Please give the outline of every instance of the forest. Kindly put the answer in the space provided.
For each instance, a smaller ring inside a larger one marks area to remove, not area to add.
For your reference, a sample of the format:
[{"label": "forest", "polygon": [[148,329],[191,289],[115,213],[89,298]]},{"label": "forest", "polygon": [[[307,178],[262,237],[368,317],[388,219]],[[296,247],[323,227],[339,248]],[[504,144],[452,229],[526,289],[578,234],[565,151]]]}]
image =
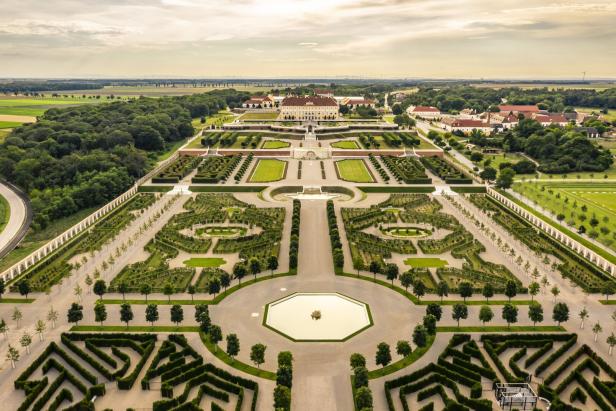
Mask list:
[{"label": "forest", "polygon": [[435,88],[420,86],[418,91],[407,96],[401,105],[405,108],[411,105],[420,105],[435,106],[443,112],[455,113],[465,108],[470,108],[482,112],[505,101],[509,104],[537,104],[539,108],[555,112],[561,112],[571,110],[574,106],[592,107],[600,109],[616,109],[616,87],[599,91],[592,89],[563,89],[551,90],[547,88],[525,89],[514,87],[497,89],[466,86],[459,86]]},{"label": "forest", "polygon": [[22,188],[30,197],[34,213],[33,229],[45,228],[50,221],[70,215],[80,210],[102,205],[126,190],[140,177],[153,167],[158,155],[169,149],[171,144],[194,134],[191,119],[215,113],[229,105],[236,105],[247,98],[247,94],[228,89],[182,97],[147,98],[92,105],[50,109],[35,123],[17,128],[0,145],[0,176]]}]

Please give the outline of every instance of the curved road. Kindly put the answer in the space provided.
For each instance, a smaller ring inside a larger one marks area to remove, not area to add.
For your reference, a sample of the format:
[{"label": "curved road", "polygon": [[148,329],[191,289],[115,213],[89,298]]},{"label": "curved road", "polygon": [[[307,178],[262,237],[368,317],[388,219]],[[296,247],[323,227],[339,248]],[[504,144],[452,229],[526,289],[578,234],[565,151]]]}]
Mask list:
[{"label": "curved road", "polygon": [[26,234],[32,219],[32,215],[29,204],[26,197],[10,184],[0,180],[0,195],[6,199],[10,207],[10,215],[8,223],[0,234],[0,258],[4,257],[7,253],[14,249]]}]

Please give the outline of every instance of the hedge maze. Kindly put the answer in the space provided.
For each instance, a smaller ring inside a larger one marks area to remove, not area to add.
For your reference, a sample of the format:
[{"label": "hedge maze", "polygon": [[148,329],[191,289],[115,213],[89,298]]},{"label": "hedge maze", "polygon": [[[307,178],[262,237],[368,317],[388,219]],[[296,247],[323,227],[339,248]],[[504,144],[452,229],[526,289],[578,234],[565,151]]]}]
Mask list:
[{"label": "hedge maze", "polygon": [[[197,270],[187,267],[170,268],[169,261],[182,253],[202,255],[211,251],[216,254],[228,254],[239,253],[239,257],[247,261],[253,257],[260,260],[261,267],[267,267],[267,258],[272,255],[278,256],[279,252],[285,213],[283,208],[261,208],[239,201],[231,194],[202,193],[184,203],[185,212],[175,214],[145,247],[150,254],[147,260],[128,265],[113,279],[110,285],[110,291],[115,291],[120,284],[124,284],[129,292],[139,292],[144,283],[150,285],[152,293],[163,292],[166,285],[171,284],[175,292],[184,292],[191,283]],[[240,236],[227,238],[223,237],[208,237],[204,229],[212,225],[219,227],[226,223],[236,227],[258,230],[258,233],[246,233]],[[208,278],[223,270],[214,272],[207,271],[207,276],[197,280],[197,289],[206,290]]]},{"label": "hedge maze", "polygon": [[196,174],[192,179],[192,184],[205,183],[214,183],[223,182],[227,180],[233,172],[233,171],[241,161],[241,155],[234,155],[232,156],[213,156],[205,158],[198,168]]},{"label": "hedge maze", "polygon": [[[452,258],[464,260],[462,268],[442,267],[436,269],[436,280],[447,282],[451,290],[456,290],[459,282],[470,281],[478,291],[487,283],[492,284],[495,290],[502,291],[507,280],[513,280],[521,288],[522,284],[504,265],[496,264],[483,260],[480,255],[485,249],[483,245],[453,216],[442,212],[442,204],[425,194],[392,194],[388,200],[369,208],[341,208],[342,216],[355,269],[369,269],[371,261],[377,261],[382,267],[385,263],[384,259],[391,258],[393,253],[409,255],[417,253],[417,248],[427,255],[441,255],[450,251]],[[422,239],[400,238],[391,239],[367,231],[371,226],[385,234],[391,226],[406,227],[411,224],[428,226],[431,233],[437,230],[443,230],[448,233],[440,238],[426,238]],[[415,269],[417,275],[430,290],[436,282],[427,270]]]},{"label": "hedge maze", "polygon": [[404,157],[382,156],[381,158],[386,166],[392,174],[399,182],[403,182],[407,184],[432,184],[432,179],[428,177],[422,164],[417,158],[411,157]]},{"label": "hedge maze", "polygon": [[579,256],[563,245],[546,234],[534,228],[530,223],[487,195],[483,194],[473,194],[466,197],[480,209],[485,212],[497,223],[516,237],[536,253],[552,255],[559,261],[558,268],[562,276],[573,281],[586,291],[593,293],[601,292],[602,285],[607,281],[613,281],[610,275],[585,259]]},{"label": "hedge maze", "polygon": [[419,146],[421,141],[415,133],[404,132],[398,133],[388,132],[384,132],[378,135],[382,138],[376,139],[377,135],[368,133],[363,133],[359,135],[359,142],[366,148],[374,148],[379,149],[383,143],[387,147],[395,148],[404,147],[410,147]]},{"label": "hedge maze", "polygon": [[473,180],[465,173],[442,158],[434,156],[435,157],[421,157],[420,162],[427,168],[442,179],[448,184],[472,184]]},{"label": "hedge maze", "polygon": [[539,396],[552,401],[551,410],[579,410],[586,409],[613,410],[616,406],[616,371],[587,345],[578,345],[576,334],[485,334],[480,337],[479,344],[470,335],[456,334],[451,339],[447,347],[439,356],[437,361],[412,373],[383,383],[389,411],[400,410],[466,409],[482,411],[493,410],[492,402],[496,403],[493,389],[496,383],[512,383],[529,382]]},{"label": "hedge maze", "polygon": [[[151,404],[154,411],[179,410],[198,410],[211,409],[205,404],[209,403],[212,409],[256,409],[259,388],[256,382],[236,376],[209,363],[190,346],[183,335],[171,334],[157,346],[157,334],[147,334],[107,333],[103,334],[85,333],[63,333],[59,344],[54,342],[50,343],[45,350],[14,382],[15,389],[24,391],[26,396],[17,411],[61,410],[95,410],[95,404],[91,400],[95,397],[104,397],[110,384],[115,384],[120,391],[111,394],[116,396],[127,390],[160,390],[161,399]],[[144,404],[135,404],[135,408],[142,408]],[[241,407],[247,401],[250,407]],[[137,394],[133,397],[138,400],[141,395]]]},{"label": "hedge maze", "polygon": [[[90,229],[74,238],[40,262],[28,269],[19,279],[28,281],[33,291],[44,291],[56,284],[64,277],[68,276],[73,267],[69,262],[73,257],[100,249],[104,243],[115,236],[125,228],[129,223],[135,219],[136,215],[152,205],[158,197],[154,194],[146,193],[140,193],[116,209]],[[11,291],[18,291],[15,284],[11,286]]]},{"label": "hedge maze", "polygon": [[152,183],[177,183],[189,174],[193,170],[197,167],[202,160],[200,157],[184,156],[180,156],[174,161],[168,165],[155,176],[152,179]]}]

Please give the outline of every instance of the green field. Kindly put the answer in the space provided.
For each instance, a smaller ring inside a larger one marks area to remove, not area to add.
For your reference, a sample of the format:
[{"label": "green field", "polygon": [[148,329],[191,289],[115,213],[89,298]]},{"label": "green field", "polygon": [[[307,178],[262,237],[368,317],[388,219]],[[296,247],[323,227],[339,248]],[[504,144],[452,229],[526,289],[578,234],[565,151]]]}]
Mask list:
[{"label": "green field", "polygon": [[0,129],[11,129],[19,126],[23,123],[20,122],[8,121],[0,121]]},{"label": "green field", "polygon": [[244,113],[240,118],[240,120],[276,120],[278,116],[278,112],[266,112],[262,113],[256,112],[251,112],[247,113]]},{"label": "green field", "polygon": [[414,268],[425,268],[436,267],[434,268],[444,267],[448,265],[447,261],[437,258],[409,258],[404,261],[405,264]]},{"label": "green field", "polygon": [[10,218],[10,207],[6,199],[2,196],[0,196],[0,233],[3,231]]},{"label": "green field", "polygon": [[239,91],[256,92],[262,91],[265,92],[272,90],[272,86],[247,85],[241,84],[229,84],[228,87],[214,87],[210,86],[200,87],[202,86],[194,87],[192,85],[180,84],[170,86],[158,87],[153,85],[141,86],[105,86],[104,88],[95,90],[81,90],[61,91],[57,93],[72,95],[95,95],[105,96],[109,95],[122,96],[132,96],[137,97],[141,95],[151,97],[173,96],[188,95],[208,92],[214,90],[219,90],[232,88]]},{"label": "green field", "polygon": [[191,259],[183,261],[183,264],[188,267],[219,267],[227,262],[222,258],[191,258]]},{"label": "green field", "polygon": [[212,125],[221,126],[226,123],[233,121],[235,117],[230,111],[222,110],[217,113],[206,117],[205,123],[201,123],[201,119],[197,118],[193,119],[192,123],[193,127],[198,129],[204,127]]},{"label": "green field", "polygon": [[7,136],[10,134],[12,130],[10,129],[0,129],[0,144],[3,143]]},{"label": "green field", "polygon": [[368,169],[364,161],[360,159],[352,159],[348,160],[335,161],[336,168],[340,179],[347,181],[361,183],[370,183],[375,181]]},{"label": "green field", "polygon": [[616,244],[614,240],[616,235],[616,183],[599,181],[595,182],[532,182],[514,184],[513,189],[556,215],[561,214],[565,217],[562,223],[568,225],[573,229],[578,229],[582,224],[585,228],[587,235],[594,237],[603,244],[616,251]]},{"label": "green field", "polygon": [[249,182],[261,183],[278,181],[283,179],[285,175],[287,165],[286,161],[274,159],[259,159],[249,179]]},{"label": "green field", "polygon": [[268,140],[263,143],[261,148],[266,149],[278,149],[290,147],[291,144],[288,142],[277,140]]},{"label": "green field", "polygon": [[345,141],[341,141],[335,142],[331,144],[331,147],[335,148],[344,149],[358,149],[360,148],[356,141],[352,140],[347,140]]},{"label": "green field", "polygon": [[37,98],[15,97],[5,97],[0,99],[0,115],[13,115],[36,116],[40,116],[48,109],[56,107],[60,107],[73,105],[90,104],[105,102],[111,100],[91,99],[78,97],[70,98],[59,97],[57,98]]},{"label": "green field", "polygon": [[503,163],[508,163],[515,164],[523,160],[527,160],[524,156],[514,153],[504,153],[500,154],[483,154],[483,159],[481,162],[482,165],[485,160],[491,159],[490,166],[499,171],[499,165]]}]

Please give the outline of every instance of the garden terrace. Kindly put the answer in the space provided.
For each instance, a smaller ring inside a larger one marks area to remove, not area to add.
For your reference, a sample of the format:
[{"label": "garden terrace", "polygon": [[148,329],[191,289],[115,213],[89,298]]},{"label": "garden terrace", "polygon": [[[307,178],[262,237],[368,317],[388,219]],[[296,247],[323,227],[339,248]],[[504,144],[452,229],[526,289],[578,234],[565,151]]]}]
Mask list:
[{"label": "garden terrace", "polygon": [[192,179],[192,184],[205,183],[216,183],[227,180],[233,172],[233,171],[241,161],[241,155],[234,155],[232,156],[210,156],[206,157],[198,168],[196,174]]},{"label": "garden terrace", "polygon": [[404,157],[382,156],[381,158],[384,164],[398,181],[402,181],[407,184],[432,184],[432,179],[427,177],[423,165],[417,158],[411,157]]},{"label": "garden terrace", "polygon": [[[42,292],[56,284],[64,277],[68,276],[73,267],[69,261],[78,255],[99,250],[106,241],[120,233],[135,217],[135,213],[150,207],[157,198],[156,194],[142,193],[137,195],[113,211],[100,221],[96,225],[80,235],[72,239],[60,248],[26,271],[22,276],[18,277],[19,280],[27,280],[32,290]],[[17,291],[15,283],[10,290]]]},{"label": "garden terrace", "polygon": [[536,229],[527,221],[485,194],[472,194],[468,196],[472,203],[485,212],[495,221],[535,252],[553,256],[559,261],[558,269],[563,277],[570,279],[588,292],[600,292],[603,284],[607,281],[614,281],[611,276],[544,233]]},{"label": "garden terrace", "polygon": [[427,168],[442,179],[448,184],[472,184],[472,179],[462,171],[445,160],[440,157],[432,156],[434,157],[421,157],[420,162]]},{"label": "garden terrace", "polygon": [[32,410],[55,409],[62,405],[64,409],[89,409],[86,404],[94,397],[105,396],[107,383],[114,382],[119,390],[130,390],[154,349],[156,342],[156,335],[146,334],[91,334],[63,333],[61,337],[61,343],[51,342],[39,357],[37,357],[15,381],[15,389],[24,389],[26,396],[18,411],[27,410],[33,403]]},{"label": "garden terrace", "polygon": [[152,183],[177,183],[198,166],[202,159],[198,157],[180,156],[174,161],[168,165],[155,176],[152,179]]},{"label": "garden terrace", "polygon": [[205,147],[236,148],[257,148],[262,140],[262,133],[243,133],[224,131],[226,132],[215,131],[217,132],[206,132],[201,140],[201,145]]},{"label": "garden terrace", "polygon": [[374,148],[378,149],[382,147],[387,148],[416,147],[420,145],[421,141],[415,133],[405,132],[396,133],[390,132],[383,132],[378,134],[372,133],[361,133],[358,138],[361,144],[364,148]]}]

